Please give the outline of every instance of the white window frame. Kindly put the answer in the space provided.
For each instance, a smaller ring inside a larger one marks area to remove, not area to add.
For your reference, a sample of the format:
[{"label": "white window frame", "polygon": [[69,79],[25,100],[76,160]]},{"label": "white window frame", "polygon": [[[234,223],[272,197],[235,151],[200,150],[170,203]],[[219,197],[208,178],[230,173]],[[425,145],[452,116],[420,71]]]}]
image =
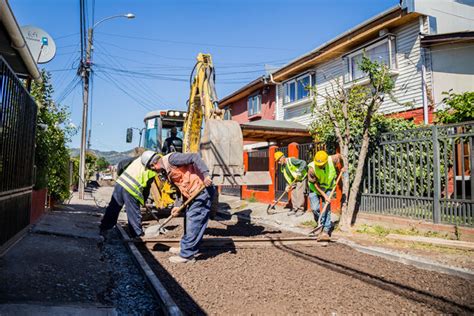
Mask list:
[{"label": "white window frame", "polygon": [[[261,113],[262,107],[262,96],[259,94],[255,94],[250,96],[249,96],[247,100],[247,107],[248,117],[252,117],[253,116]],[[253,107],[254,106],[250,107],[250,102],[252,99],[252,104],[253,106],[253,101],[256,97],[257,101],[257,108],[255,112],[254,113]],[[251,110],[252,108],[252,112]]]},{"label": "white window frame", "polygon": [[394,34],[390,34],[381,39],[378,39],[374,42],[366,46],[359,48],[343,57],[347,59],[348,75],[348,79],[347,83],[355,81],[362,81],[367,78],[367,75],[357,79],[353,79],[353,68],[352,61],[354,57],[359,55],[364,54],[365,51],[388,43],[388,47],[389,57],[388,59],[389,63],[388,68],[392,71],[397,71],[396,50],[396,38]]},{"label": "white window frame", "polygon": [[[283,100],[283,104],[285,105],[297,102],[308,99],[312,96],[312,92],[310,90],[306,97],[301,98],[298,94],[298,85],[299,81],[307,77],[309,78],[309,85],[314,87],[315,83],[314,81],[313,83],[313,77],[315,81],[314,71],[310,71],[312,72],[307,72],[303,74],[293,78],[283,83],[283,94],[284,92]],[[291,83],[295,83],[295,99],[291,101],[290,102],[289,89]]]}]

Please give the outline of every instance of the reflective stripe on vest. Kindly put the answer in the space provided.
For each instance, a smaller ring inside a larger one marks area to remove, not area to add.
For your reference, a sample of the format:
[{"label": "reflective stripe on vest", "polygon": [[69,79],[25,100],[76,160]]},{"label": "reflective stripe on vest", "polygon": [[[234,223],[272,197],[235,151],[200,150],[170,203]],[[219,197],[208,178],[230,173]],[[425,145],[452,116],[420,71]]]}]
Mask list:
[{"label": "reflective stripe on vest", "polygon": [[[319,187],[324,191],[332,189],[336,186],[335,181],[337,174],[334,164],[330,156],[328,161],[324,168],[324,169],[319,168],[315,166],[314,162],[312,162],[307,166],[313,168]],[[320,193],[316,189],[314,183],[309,182],[309,187],[313,192]]]},{"label": "reflective stripe on vest", "polygon": [[145,188],[147,184],[150,179],[156,176],[156,172],[146,169],[141,162],[141,158],[139,157],[132,162],[125,170],[120,176],[117,180],[117,184],[121,185],[126,191],[136,199],[143,205],[144,203],[143,189]]},{"label": "reflective stripe on vest", "polygon": [[301,181],[305,178],[307,174],[306,170],[303,170],[302,174],[300,177],[296,177],[296,175],[298,171],[298,167],[295,166],[292,162],[292,158],[288,158],[284,166],[282,166],[280,170],[283,174],[288,184],[293,183],[294,179],[297,178],[297,181]]}]

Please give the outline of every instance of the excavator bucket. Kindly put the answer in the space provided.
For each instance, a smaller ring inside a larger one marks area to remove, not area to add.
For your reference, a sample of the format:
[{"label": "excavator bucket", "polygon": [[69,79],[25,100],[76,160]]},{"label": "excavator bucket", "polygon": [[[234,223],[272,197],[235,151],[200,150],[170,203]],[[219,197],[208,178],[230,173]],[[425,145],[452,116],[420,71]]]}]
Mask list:
[{"label": "excavator bucket", "polygon": [[241,130],[239,125],[236,121],[215,119],[208,119],[205,125],[201,140],[200,148],[202,157],[209,169],[213,182],[217,185],[271,185],[272,181],[269,172],[263,171],[245,172],[243,161],[243,139]]}]

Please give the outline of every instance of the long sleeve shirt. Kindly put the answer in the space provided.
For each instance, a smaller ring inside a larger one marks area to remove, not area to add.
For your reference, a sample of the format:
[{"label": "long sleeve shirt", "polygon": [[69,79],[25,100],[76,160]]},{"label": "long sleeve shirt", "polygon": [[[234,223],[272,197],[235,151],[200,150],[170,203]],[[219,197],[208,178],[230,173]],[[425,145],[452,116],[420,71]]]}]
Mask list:
[{"label": "long sleeve shirt", "polygon": [[180,166],[186,165],[193,164],[196,169],[205,177],[209,175],[209,170],[208,168],[198,153],[174,153],[169,156],[169,160],[168,160],[170,164],[177,167]]}]

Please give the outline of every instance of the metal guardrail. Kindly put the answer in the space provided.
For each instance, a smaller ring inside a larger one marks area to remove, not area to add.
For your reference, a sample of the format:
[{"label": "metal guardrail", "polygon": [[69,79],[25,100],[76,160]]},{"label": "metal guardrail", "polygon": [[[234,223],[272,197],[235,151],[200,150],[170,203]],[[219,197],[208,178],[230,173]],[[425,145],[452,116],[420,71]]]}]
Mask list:
[{"label": "metal guardrail", "polygon": [[360,210],[365,212],[395,215],[457,225],[474,226],[474,180],[472,173],[474,162],[473,140],[474,136],[474,121],[463,123],[426,127],[385,134],[381,135],[379,144],[368,160],[362,190]]},{"label": "metal guardrail", "polygon": [[34,153],[37,109],[35,101],[31,97],[21,82],[3,58],[0,56],[0,131],[0,246],[22,229],[28,225],[31,205],[31,196],[33,179]]}]

